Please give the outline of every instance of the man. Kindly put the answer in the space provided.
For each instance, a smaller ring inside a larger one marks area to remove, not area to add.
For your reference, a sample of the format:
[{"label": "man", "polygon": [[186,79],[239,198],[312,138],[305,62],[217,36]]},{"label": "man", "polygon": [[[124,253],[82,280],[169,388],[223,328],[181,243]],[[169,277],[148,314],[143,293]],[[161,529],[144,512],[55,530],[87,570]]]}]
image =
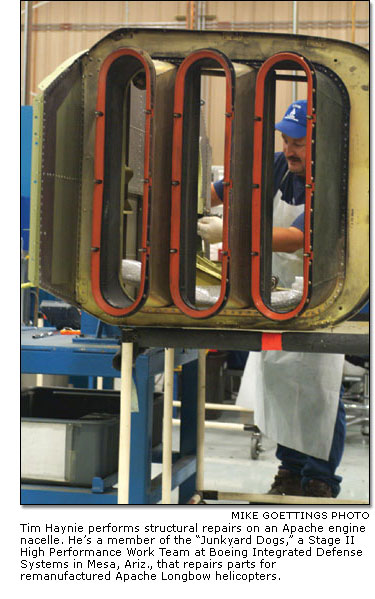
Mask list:
[{"label": "man", "polygon": [[[336,354],[301,353],[278,351],[250,352],[246,365],[237,401],[239,405],[252,407],[255,411],[255,421],[264,434],[277,442],[276,456],[282,462],[269,494],[321,497],[336,497],[340,490],[341,477],[334,474],[341,460],[345,441],[345,413],[340,394],[344,356]],[[296,276],[302,275],[302,259],[304,232],[305,177],[306,162],[306,100],[293,102],[275,128],[281,132],[283,141],[283,151],[275,154],[274,167],[273,251],[272,272],[278,276],[281,285],[290,287]],[[214,243],[221,240],[222,225],[218,217],[205,217],[198,222],[198,233],[207,241]],[[222,182],[216,182],[211,189],[212,205],[217,205],[222,199]]]}]

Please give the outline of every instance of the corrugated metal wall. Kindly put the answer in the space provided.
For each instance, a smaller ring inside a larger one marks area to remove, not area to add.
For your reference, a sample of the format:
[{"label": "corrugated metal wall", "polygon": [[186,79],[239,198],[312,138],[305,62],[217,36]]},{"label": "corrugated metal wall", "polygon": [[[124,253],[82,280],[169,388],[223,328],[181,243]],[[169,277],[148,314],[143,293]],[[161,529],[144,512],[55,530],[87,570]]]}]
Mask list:
[{"label": "corrugated metal wall", "polygon": [[[195,27],[209,29],[258,31],[284,33],[293,33],[293,5],[297,6],[297,30],[298,34],[334,38],[369,46],[369,1],[300,1],[248,2],[244,1],[190,2],[162,1],[158,2],[140,1],[119,2],[115,1],[44,1],[28,3],[32,6],[32,30],[30,54],[30,97],[26,100],[29,104],[38,90],[38,84],[60,64],[75,53],[88,48],[113,29],[128,25],[181,28],[191,25],[191,8],[195,8]],[[223,141],[223,127],[216,124],[221,122],[215,110],[208,107],[207,124],[213,147],[213,162],[221,164],[221,149]],[[215,90],[208,84],[206,93],[207,107],[218,105],[221,92],[219,86]],[[281,91],[278,103],[281,113],[292,99],[290,84]],[[22,18],[21,24],[23,28],[25,2],[21,2]],[[23,65],[23,36],[21,32],[21,60]]]}]

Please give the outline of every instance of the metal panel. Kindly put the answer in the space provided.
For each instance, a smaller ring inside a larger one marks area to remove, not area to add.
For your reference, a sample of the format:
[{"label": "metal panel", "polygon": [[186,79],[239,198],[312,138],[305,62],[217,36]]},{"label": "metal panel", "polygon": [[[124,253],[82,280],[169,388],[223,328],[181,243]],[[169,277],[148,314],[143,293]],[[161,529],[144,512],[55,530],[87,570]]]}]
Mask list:
[{"label": "metal panel", "polygon": [[229,238],[230,260],[230,289],[227,307],[232,308],[248,307],[254,304],[251,298],[251,206],[253,147],[253,134],[256,70],[246,65],[241,65],[234,62],[233,65],[235,73],[235,88],[233,138],[231,156],[231,167],[232,187],[230,191]]},{"label": "metal panel", "polygon": [[341,80],[330,70],[317,71],[317,103],[315,169],[315,184],[313,225],[314,255],[312,275],[313,289],[311,307],[317,306],[329,298],[332,300],[340,294],[345,277],[346,256],[346,234],[347,212],[350,108],[348,94]]},{"label": "metal panel", "polygon": [[78,234],[78,225],[80,213],[81,154],[82,134],[81,97],[82,84],[80,63],[76,62],[64,73],[64,77],[58,77],[48,88],[44,94],[41,178],[39,261],[40,265],[39,278],[42,287],[57,296],[75,303],[75,288]]},{"label": "metal panel", "polygon": [[172,140],[173,126],[173,99],[176,67],[166,62],[154,61],[156,72],[156,88],[154,112],[154,123],[152,155],[152,193],[150,219],[150,286],[147,306],[166,306],[172,303],[169,288],[169,253],[171,198]]},{"label": "metal panel", "polygon": [[35,286],[39,287],[39,251],[40,229],[40,202],[42,156],[43,124],[43,94],[39,94],[34,100],[33,105],[33,122],[32,155],[31,183],[30,196],[30,227],[29,248],[30,252],[28,272],[29,279]]}]

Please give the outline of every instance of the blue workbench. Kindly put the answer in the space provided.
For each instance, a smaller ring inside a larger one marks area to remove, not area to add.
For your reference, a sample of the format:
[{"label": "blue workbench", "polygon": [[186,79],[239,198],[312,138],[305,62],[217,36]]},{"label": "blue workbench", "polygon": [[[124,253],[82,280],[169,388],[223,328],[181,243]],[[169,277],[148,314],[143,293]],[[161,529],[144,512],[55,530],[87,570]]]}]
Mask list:
[{"label": "blue workbench", "polygon": [[[77,335],[62,335],[53,328],[45,328],[39,329],[32,327],[23,327],[21,333],[21,371],[25,373],[56,374],[74,376],[86,376],[119,377],[121,373],[112,367],[112,360],[119,348],[118,340],[109,338],[98,339],[86,337],[81,338]],[[37,337],[44,334],[46,337]],[[49,337],[48,333],[53,333]]]}]

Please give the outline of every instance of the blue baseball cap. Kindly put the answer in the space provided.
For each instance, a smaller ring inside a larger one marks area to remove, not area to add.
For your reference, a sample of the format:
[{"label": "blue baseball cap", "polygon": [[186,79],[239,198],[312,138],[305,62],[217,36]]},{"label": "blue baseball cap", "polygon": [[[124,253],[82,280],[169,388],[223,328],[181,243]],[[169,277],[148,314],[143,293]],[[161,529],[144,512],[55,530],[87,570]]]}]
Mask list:
[{"label": "blue baseball cap", "polygon": [[292,103],[288,108],[282,120],[275,124],[275,128],[290,137],[295,138],[301,138],[306,136],[306,124],[307,104],[307,100],[300,100]]}]

